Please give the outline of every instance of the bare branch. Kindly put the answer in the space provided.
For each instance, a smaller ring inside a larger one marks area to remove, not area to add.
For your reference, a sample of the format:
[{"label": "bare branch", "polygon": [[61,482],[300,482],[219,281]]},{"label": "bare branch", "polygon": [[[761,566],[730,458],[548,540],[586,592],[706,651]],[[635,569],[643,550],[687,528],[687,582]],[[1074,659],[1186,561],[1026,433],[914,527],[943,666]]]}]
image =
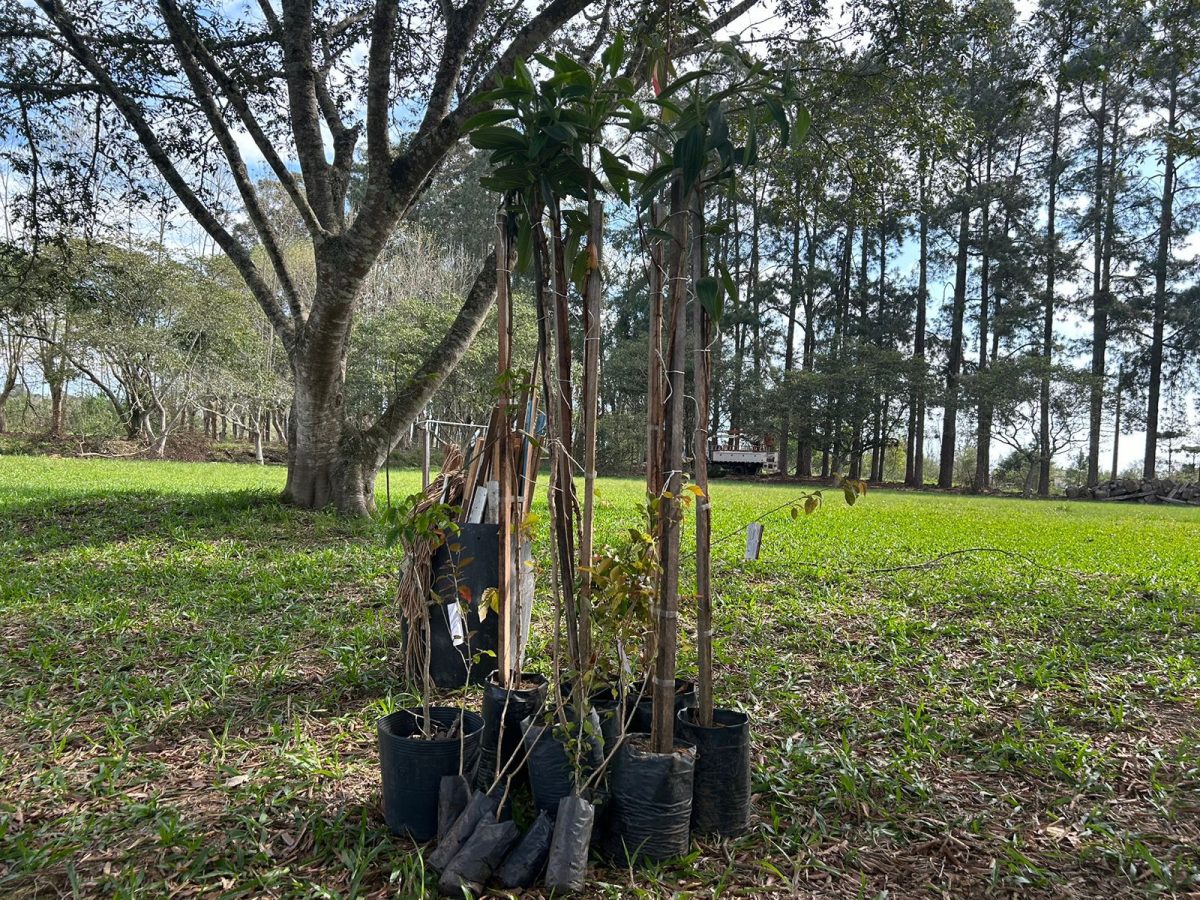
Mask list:
[{"label": "bare branch", "polygon": [[303,322],[303,308],[274,230],[262,208],[237,144],[211,91],[194,53],[194,47],[198,42],[195,34],[184,19],[174,0],[159,0],[159,5],[169,32],[173,39],[176,53],[225,157],[247,213],[276,274],[293,318],[298,322]]},{"label": "bare branch", "polygon": [[197,59],[221,89],[262,155],[288,195],[313,238],[319,241],[329,233],[320,224],[293,174],[288,168],[265,133],[250,107],[247,99],[212,55],[199,35],[195,34],[192,47]]},{"label": "bare branch", "polygon": [[419,133],[431,128],[441,122],[449,112],[466,54],[477,31],[487,6],[487,0],[471,0],[461,9],[456,11],[450,3],[446,2],[446,35],[441,57],[426,111]]},{"label": "bare branch", "polygon": [[313,62],[312,0],[283,0],[283,17],[279,33],[284,55],[284,67],[291,123],[307,196],[317,218],[324,228],[333,231],[339,220],[334,212],[329,177],[330,173],[320,128],[321,118],[317,96],[317,75]]},{"label": "bare branch", "polygon": [[390,90],[391,51],[395,28],[397,4],[388,0],[376,0],[373,13],[368,61],[368,81],[366,101],[366,120],[368,167],[368,177],[374,181],[382,176],[390,159],[390,149],[388,143],[388,125]]}]

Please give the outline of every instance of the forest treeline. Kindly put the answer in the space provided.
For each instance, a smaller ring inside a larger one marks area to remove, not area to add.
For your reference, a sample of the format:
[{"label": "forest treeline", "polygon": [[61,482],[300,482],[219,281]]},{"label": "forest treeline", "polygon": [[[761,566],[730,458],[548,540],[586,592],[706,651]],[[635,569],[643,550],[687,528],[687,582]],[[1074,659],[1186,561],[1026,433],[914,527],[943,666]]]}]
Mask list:
[{"label": "forest treeline", "polygon": [[[1200,102],[1200,5],[1192,0],[1046,0],[1024,15],[1007,0],[916,4],[902,13],[860,0],[838,17],[788,8],[743,41],[790,76],[808,105],[806,139],[765,142],[758,163],[710,200],[707,218],[716,225],[705,250],[730,287],[714,359],[713,432],[737,431],[775,446],[787,473],[988,489],[997,480],[1045,495],[1062,482],[1066,468],[1088,485],[1116,474],[1122,435],[1145,432],[1140,475],[1154,477],[1180,448],[1195,445],[1200,368],[1200,277],[1197,270],[1197,113]],[[13,119],[7,160],[14,183],[0,299],[0,394],[12,418],[32,415],[43,431],[114,429],[161,444],[172,430],[202,430],[217,440],[231,431],[286,443],[292,393],[290,362],[235,271],[212,247],[182,245],[163,212],[157,230],[96,217],[49,234],[29,226],[38,218],[27,189],[36,170],[45,183],[69,176],[30,163],[30,149],[49,138]],[[390,238],[366,281],[345,364],[347,415],[365,423],[378,416],[453,318],[491,246],[497,198],[479,186],[486,156],[459,144]],[[615,213],[616,247],[607,257],[599,460],[608,471],[636,471],[644,454],[647,278],[634,246],[651,224],[647,214]],[[494,347],[480,341],[428,404],[428,415],[454,421],[481,421],[492,402]],[[301,295],[316,289],[316,261],[278,180],[258,182],[282,242]],[[517,284],[518,351],[531,348],[536,327],[528,290]],[[361,202],[365,168],[350,167],[349,205]],[[250,254],[272,253],[242,228]],[[69,384],[76,385],[75,423],[67,421]]]}]

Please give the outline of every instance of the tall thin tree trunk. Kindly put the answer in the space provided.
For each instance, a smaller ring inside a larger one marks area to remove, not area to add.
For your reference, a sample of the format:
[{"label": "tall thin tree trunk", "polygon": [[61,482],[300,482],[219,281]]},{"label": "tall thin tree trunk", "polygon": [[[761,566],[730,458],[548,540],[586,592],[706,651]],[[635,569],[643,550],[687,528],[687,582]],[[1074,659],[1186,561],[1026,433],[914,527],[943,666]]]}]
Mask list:
[{"label": "tall thin tree trunk", "polygon": [[925,388],[926,364],[925,354],[928,293],[928,244],[929,224],[928,189],[925,173],[927,154],[922,146],[920,157],[919,171],[918,276],[914,338],[912,388],[910,394],[910,418],[907,444],[906,475],[906,485],[918,487],[924,485],[924,439],[926,408]]},{"label": "tall thin tree trunk", "polygon": [[51,403],[51,409],[49,427],[49,436],[54,437],[62,437],[65,431],[66,395],[66,378],[60,374],[56,374],[53,378],[48,381]]},{"label": "tall thin tree trunk", "polygon": [[1167,283],[1170,258],[1170,245],[1173,226],[1173,208],[1175,189],[1175,134],[1177,123],[1178,90],[1179,76],[1177,66],[1172,69],[1169,89],[1167,125],[1166,129],[1163,190],[1161,196],[1156,258],[1154,267],[1155,287],[1153,306],[1150,363],[1147,408],[1146,443],[1142,477],[1149,479],[1155,478],[1157,456],[1166,312]]},{"label": "tall thin tree trunk", "polygon": [[784,378],[785,390],[789,392],[782,405],[779,440],[778,463],[781,474],[788,476],[791,427],[791,412],[792,406],[788,374],[794,369],[795,349],[796,316],[799,305],[801,288],[800,267],[800,250],[801,226],[799,204],[800,195],[799,182],[797,182],[796,195],[797,206],[793,226],[791,254],[791,279],[785,343],[784,366]]},{"label": "tall thin tree trunk", "polygon": [[963,333],[966,301],[970,214],[967,198],[971,187],[971,180],[969,174],[959,215],[958,239],[951,328],[951,337],[946,384],[938,484],[939,488],[947,489],[953,487],[960,381],[963,358]]},{"label": "tall thin tree trunk", "polygon": [[[811,214],[811,223],[807,230],[806,238],[808,242],[804,300],[805,316],[805,329],[802,362],[802,370],[806,373],[813,372],[815,365],[816,337],[816,292],[817,210],[815,202]],[[803,414],[798,445],[798,459],[797,474],[802,477],[812,477],[813,434],[814,422],[810,404],[806,404]]]},{"label": "tall thin tree trunk", "polygon": [[[702,304],[693,299],[692,308],[694,396],[696,407],[693,447],[695,482],[701,494],[696,499],[695,529],[696,533],[696,571],[698,698],[700,725],[712,727],[714,702],[713,695],[711,556],[711,513],[707,459],[708,433],[707,422],[711,379],[710,346],[712,335],[709,315]],[[692,198],[691,278],[694,287],[705,276],[704,225],[704,205],[702,191],[697,187]]]},{"label": "tall thin tree trunk", "polygon": [[1039,472],[1037,492],[1041,497],[1049,496],[1051,476],[1051,389],[1052,377],[1058,241],[1056,217],[1060,168],[1061,123],[1063,102],[1060,75],[1055,84],[1055,97],[1047,178],[1047,206],[1046,287],[1043,303],[1042,352],[1042,369],[1039,388]]},{"label": "tall thin tree trunk", "polygon": [[1114,432],[1111,471],[1111,479],[1116,481],[1119,471],[1119,451],[1120,443],[1123,394],[1124,368],[1123,363],[1120,368],[1115,388]]},{"label": "tall thin tree trunk", "polygon": [[[653,237],[650,243],[649,302],[647,352],[647,404],[646,465],[647,491],[650,496],[658,496],[662,487],[662,439],[661,422],[653,412],[661,408],[664,396],[662,359],[662,334],[664,278],[662,241]],[[651,224],[654,229],[661,227],[657,203],[650,206]]]},{"label": "tall thin tree trunk", "polygon": [[1104,248],[1105,194],[1104,186],[1107,100],[1108,90],[1106,82],[1101,89],[1100,109],[1096,121],[1095,169],[1094,190],[1093,279],[1092,287],[1093,317],[1091,365],[1091,378],[1086,482],[1089,487],[1098,485],[1100,445],[1103,417],[1104,385],[1108,330],[1108,303],[1102,289],[1102,272]]},{"label": "tall thin tree trunk", "polygon": [[[978,423],[975,482],[974,487],[975,491],[986,491],[990,485],[990,452],[993,410],[987,380],[989,360],[990,267],[990,198],[984,194],[980,225],[980,250],[981,254],[980,275],[979,362],[980,399],[977,412]],[[989,144],[986,159],[984,178],[984,191],[990,190],[992,169],[992,150]]]},{"label": "tall thin tree trunk", "polygon": [[688,218],[681,175],[677,169],[671,193],[671,226],[672,237],[667,334],[667,379],[669,392],[664,405],[665,438],[663,467],[668,495],[660,503],[659,554],[660,580],[657,600],[655,672],[651,730],[652,751],[666,755],[674,751],[674,682],[676,663],[680,562],[682,467],[683,463],[685,406],[684,381],[686,339],[686,303]]}]

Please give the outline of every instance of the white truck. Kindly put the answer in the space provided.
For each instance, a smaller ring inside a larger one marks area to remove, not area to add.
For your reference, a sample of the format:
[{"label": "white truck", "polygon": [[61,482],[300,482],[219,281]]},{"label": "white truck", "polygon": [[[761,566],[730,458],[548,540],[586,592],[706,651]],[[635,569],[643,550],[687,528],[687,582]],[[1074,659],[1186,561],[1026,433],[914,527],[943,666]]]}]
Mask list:
[{"label": "white truck", "polygon": [[710,444],[709,453],[710,465],[718,467],[730,475],[754,476],[762,474],[772,475],[778,473],[778,452],[767,442],[754,439],[738,432],[717,434]]}]

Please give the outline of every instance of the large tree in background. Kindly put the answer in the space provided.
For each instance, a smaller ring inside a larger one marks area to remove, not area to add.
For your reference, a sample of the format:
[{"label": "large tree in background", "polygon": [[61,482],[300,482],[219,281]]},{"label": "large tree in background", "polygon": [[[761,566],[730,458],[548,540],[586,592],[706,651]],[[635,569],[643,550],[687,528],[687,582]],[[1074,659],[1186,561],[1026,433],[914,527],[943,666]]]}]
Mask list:
[{"label": "large tree in background", "polygon": [[1189,140],[1185,136],[1195,134],[1196,117],[1200,110],[1200,77],[1196,74],[1200,59],[1200,27],[1195,4],[1176,0],[1161,0],[1152,7],[1153,42],[1149,56],[1146,102],[1156,120],[1149,137],[1160,146],[1162,171],[1152,272],[1154,285],[1151,309],[1146,437],[1143,477],[1151,479],[1156,476],[1164,352],[1167,341],[1170,281],[1174,275],[1172,245],[1179,240],[1177,204],[1179,169],[1200,155],[1195,139]]},{"label": "large tree in background", "polygon": [[[333,505],[348,515],[372,510],[375,476],[391,447],[465,352],[493,301],[496,266],[485,261],[452,323],[374,421],[363,428],[346,419],[345,385],[348,350],[362,286],[395,226],[415,203],[472,116],[488,108],[487,94],[525,58],[555,36],[593,43],[582,52],[595,52],[613,22],[653,19],[633,7],[607,4],[597,26],[570,27],[589,0],[553,0],[535,10],[521,0],[442,0],[401,6],[393,1],[315,4],[309,0],[259,1],[259,16],[238,18],[183,0],[161,0],[149,5],[122,0],[36,0],[36,6],[6,5],[0,28],[10,41],[0,79],[10,131],[22,134],[30,145],[26,168],[36,194],[38,135],[52,131],[55,117],[94,118],[96,140],[79,151],[81,173],[101,155],[118,167],[148,161],[190,215],[236,267],[288,354],[294,382],[285,498],[305,508]],[[300,292],[251,170],[250,148],[265,161],[304,225],[315,256],[315,286],[310,298]],[[753,0],[722,4],[710,28],[723,26],[754,5]],[[246,221],[262,256],[234,228]],[[678,39],[684,50],[699,44],[703,30]],[[235,198],[215,190],[222,177],[232,181]]]}]

